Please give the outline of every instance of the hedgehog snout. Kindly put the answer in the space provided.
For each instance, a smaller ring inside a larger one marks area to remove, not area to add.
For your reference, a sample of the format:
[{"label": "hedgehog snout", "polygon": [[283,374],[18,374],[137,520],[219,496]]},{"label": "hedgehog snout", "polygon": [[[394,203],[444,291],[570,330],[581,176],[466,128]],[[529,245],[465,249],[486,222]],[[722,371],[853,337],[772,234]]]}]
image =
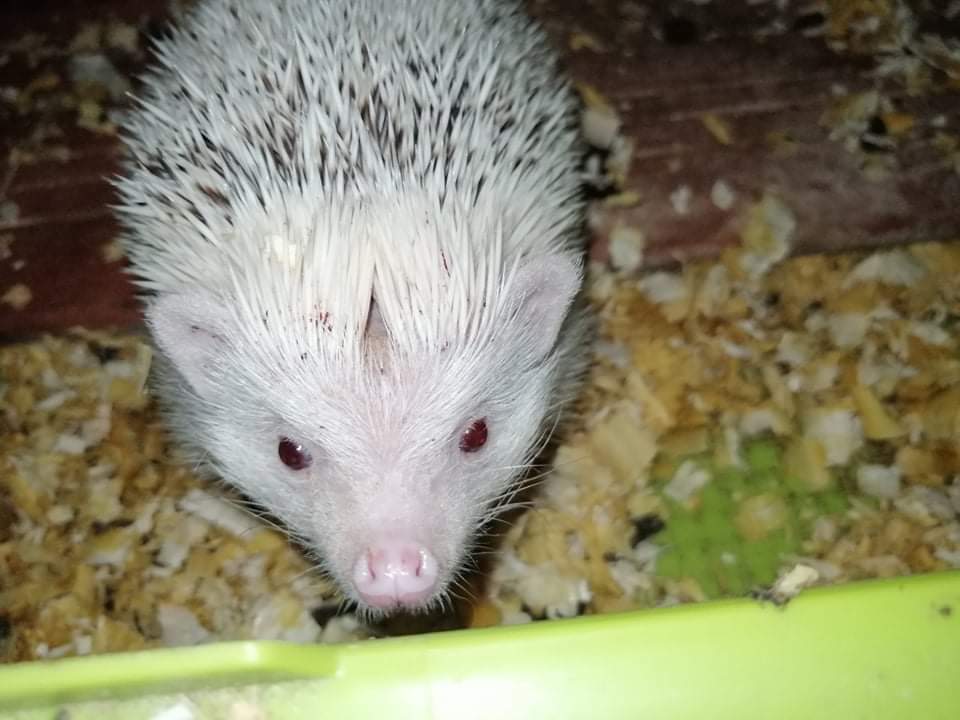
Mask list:
[{"label": "hedgehog snout", "polygon": [[352,582],[361,599],[370,606],[385,610],[401,608],[413,608],[421,605],[432,596],[437,588],[438,578],[438,564],[430,550],[423,546],[401,538],[387,538],[373,544],[361,554],[353,569]]}]

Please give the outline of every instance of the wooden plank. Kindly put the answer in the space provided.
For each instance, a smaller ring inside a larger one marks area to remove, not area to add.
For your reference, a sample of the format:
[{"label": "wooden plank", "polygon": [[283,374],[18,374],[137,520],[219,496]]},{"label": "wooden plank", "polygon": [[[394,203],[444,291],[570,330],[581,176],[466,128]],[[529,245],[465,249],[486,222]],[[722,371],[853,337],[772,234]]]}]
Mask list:
[{"label": "wooden plank", "polygon": [[[765,193],[775,194],[794,214],[798,226],[793,241],[795,253],[835,251],[916,241],[960,239],[960,173],[936,142],[944,119],[955,133],[960,112],[960,82],[942,93],[913,95],[895,80],[879,80],[871,75],[877,64],[873,57],[833,51],[823,37],[810,36],[795,29],[815,26],[818,19],[778,5],[730,2],[685,5],[682,16],[658,3],[624,3],[617,0],[595,0],[584,13],[582,3],[561,0],[533,4],[548,21],[557,41],[569,45],[572,28],[588,32],[602,52],[588,48],[567,52],[570,73],[580,82],[591,85],[619,112],[624,135],[635,143],[634,158],[622,189],[638,192],[642,200],[634,207],[610,208],[598,203],[593,214],[594,258],[605,259],[608,235],[617,225],[640,229],[646,238],[645,267],[711,256],[737,241],[746,208]],[[899,112],[917,117],[917,126],[888,154],[895,165],[886,177],[872,180],[863,170],[866,154],[860,147],[848,152],[820,120],[836,104],[840,88],[851,94],[877,88]],[[724,147],[706,129],[702,118],[711,113],[732,128],[734,143]],[[956,32],[956,22],[930,22],[944,9],[917,3],[929,30],[945,33]],[[711,201],[710,191],[719,180],[735,190],[738,200],[723,211]],[[795,149],[787,156],[770,145],[771,132],[793,137]],[[678,213],[671,199],[682,187],[690,190],[689,210]]]},{"label": "wooden plank", "polygon": [[[832,50],[823,38],[810,35],[824,19],[797,3],[759,3],[742,0],[706,3],[665,3],[631,0],[531,0],[531,5],[563,50],[569,71],[578,82],[590,84],[615,107],[634,149],[624,188],[640,194],[636,206],[612,208],[598,200],[591,211],[595,259],[607,258],[609,231],[620,224],[640,228],[646,236],[646,267],[713,255],[737,240],[744,211],[765,192],[776,193],[798,220],[793,250],[801,253],[960,237],[960,177],[938,144],[939,133],[960,133],[960,83],[933,73],[943,92],[911,94],[896,80],[870,77],[876,59]],[[64,328],[81,321],[91,327],[134,324],[140,319],[121,263],[103,263],[102,247],[113,240],[117,230],[106,206],[113,196],[105,178],[117,170],[117,138],[77,128],[75,111],[57,104],[64,91],[54,90],[21,113],[15,91],[51,71],[68,87],[68,49],[77,32],[89,22],[119,20],[159,29],[167,7],[167,0],[20,0],[0,6],[0,90],[0,148],[6,157],[14,147],[34,156],[0,174],[0,200],[16,205],[17,218],[0,221],[0,239],[12,240],[10,257],[0,260],[0,295],[17,283],[28,285],[34,299],[21,310],[0,303],[0,338]],[[888,154],[895,166],[886,177],[868,181],[862,167],[869,154],[833,139],[820,118],[835,103],[838,86],[852,92],[876,88],[901,112],[917,118],[916,127]],[[921,29],[946,35],[960,35],[960,18],[945,19],[946,2],[912,2]],[[119,72],[131,78],[143,66],[145,41],[137,54],[106,50]],[[733,129],[734,143],[724,147],[706,130],[702,118],[707,112],[723,119]],[[711,200],[711,189],[720,180],[735,191],[735,203],[723,210]],[[768,140],[771,133],[787,134],[794,140],[790,154],[779,152]],[[43,36],[27,51],[9,50],[29,32]],[[676,210],[684,187],[690,191],[686,212]],[[574,36],[592,40],[578,50],[570,45]]]},{"label": "wooden plank", "polygon": [[24,265],[18,270],[4,270],[2,287],[18,284],[28,287],[33,298],[21,312],[7,308],[0,318],[0,341],[6,341],[43,331],[60,330],[80,325],[93,328],[130,326],[137,323],[139,316],[132,286],[118,270],[117,263],[107,263],[102,254],[102,240],[115,234],[111,224],[99,218],[26,227],[17,231],[13,249],[15,256]]}]

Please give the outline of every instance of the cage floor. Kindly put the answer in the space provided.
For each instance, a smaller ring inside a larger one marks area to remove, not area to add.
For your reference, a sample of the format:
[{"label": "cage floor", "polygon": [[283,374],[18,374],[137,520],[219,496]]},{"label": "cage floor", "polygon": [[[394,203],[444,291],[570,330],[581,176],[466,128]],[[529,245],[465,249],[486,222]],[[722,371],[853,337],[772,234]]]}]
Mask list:
[{"label": "cage floor", "polygon": [[593,158],[605,196],[592,206],[591,298],[604,323],[589,387],[537,504],[505,534],[502,554],[483,582],[471,583],[449,614],[415,625],[363,626],[279,533],[226,502],[227,491],[201,483],[173,459],[150,399],[142,391],[151,352],[135,334],[138,311],[116,242],[106,175],[116,170],[117,143],[111,115],[143,57],[143,35],[163,10],[163,2],[43,2],[0,10],[0,137],[7,159],[0,189],[0,423],[0,657],[6,661],[238,638],[338,641],[372,634],[509,623],[695,601],[758,591],[775,596],[804,585],[932,571],[960,565],[957,433],[960,402],[958,249],[941,242],[959,235],[957,59],[928,35],[954,32],[957,22],[920,3],[913,20],[899,3],[866,24],[859,2],[800,12],[774,4],[533,3],[557,39],[586,102],[585,130],[609,151]]},{"label": "cage floor", "polygon": [[514,520],[485,573],[459,587],[452,612],[374,626],[362,624],[279,531],[245,513],[225,489],[201,482],[172,455],[150,397],[143,392],[151,351],[138,336],[84,332],[0,347],[3,482],[0,486],[0,598],[7,660],[250,638],[333,642],[375,635],[504,624],[755,594],[777,600],[807,586],[960,567],[960,487],[955,485],[960,459],[955,439],[960,421],[960,366],[956,321],[960,314],[960,245],[922,244],[895,251],[798,258],[776,262],[756,276],[756,251],[746,247],[726,252],[722,259],[649,274],[639,283],[595,266],[589,287],[604,326],[591,377],[575,420],[531,509]]}]

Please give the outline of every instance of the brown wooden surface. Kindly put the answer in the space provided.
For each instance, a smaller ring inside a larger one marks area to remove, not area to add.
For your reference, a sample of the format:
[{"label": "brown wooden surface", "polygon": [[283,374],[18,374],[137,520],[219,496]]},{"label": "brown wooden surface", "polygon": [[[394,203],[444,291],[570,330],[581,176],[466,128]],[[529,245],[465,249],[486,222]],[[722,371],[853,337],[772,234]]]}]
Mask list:
[{"label": "brown wooden surface", "polygon": [[[642,228],[647,238],[648,265],[713,255],[719,248],[737,241],[737,219],[744,206],[768,191],[775,192],[795,213],[798,225],[794,243],[798,252],[828,251],[929,239],[960,238],[960,176],[932,141],[939,129],[930,125],[937,115],[949,117],[949,127],[956,133],[960,114],[960,83],[950,92],[911,97],[900,83],[871,78],[875,58],[831,51],[823,37],[810,36],[797,30],[817,21],[791,9],[805,6],[798,2],[779,12],[775,2],[751,6],[735,2],[685,5],[683,14],[661,9],[658,3],[642,4],[652,10],[632,29],[624,27],[622,1],[601,0],[587,4],[592,12],[581,12],[582,3],[540,2],[541,7],[552,6],[552,22],[558,33],[575,26],[599,39],[607,52],[583,50],[568,55],[572,75],[595,86],[621,114],[625,133],[637,145],[626,187],[639,192],[643,200],[635,207],[601,211],[596,229],[601,239],[617,223]],[[877,88],[902,112],[917,117],[917,129],[906,136],[895,152],[896,168],[882,181],[868,181],[861,168],[866,152],[848,152],[831,140],[820,119],[832,104],[836,85],[853,92]],[[943,36],[957,37],[960,20],[941,21],[938,4],[915,3],[917,16]],[[734,187],[740,202],[725,213],[714,206],[708,194],[719,178]],[[732,129],[735,142],[725,147],[706,131],[702,118],[707,112],[724,119]],[[669,197],[681,185],[692,189],[692,205],[688,215],[677,215]],[[776,153],[766,138],[774,131],[794,138],[795,150],[789,157]]]},{"label": "brown wooden surface", "polygon": [[[817,16],[743,0],[705,4],[636,2],[625,0],[538,0],[531,4],[565,50],[573,78],[593,86],[616,108],[635,147],[625,189],[638,192],[642,200],[634,207],[609,209],[599,202],[593,213],[596,257],[604,257],[606,233],[619,222],[641,228],[647,237],[646,265],[711,255],[737,239],[738,219],[745,205],[766,191],[775,191],[797,215],[796,252],[806,252],[960,236],[960,177],[931,141],[937,132],[959,133],[960,103],[956,89],[911,97],[895,79],[878,83],[868,75],[876,60],[832,51],[823,39],[802,33],[819,22]],[[6,163],[0,173],[0,202],[14,202],[19,212],[15,220],[0,220],[0,248],[12,238],[10,257],[0,260],[0,296],[17,283],[28,287],[33,298],[22,310],[0,303],[0,339],[82,324],[91,327],[134,325],[139,319],[133,291],[118,262],[104,262],[103,247],[115,240],[116,228],[107,206],[113,197],[105,178],[116,169],[117,138],[77,127],[76,111],[59,105],[70,84],[66,70],[69,43],[85,23],[118,19],[156,29],[167,5],[164,0],[41,0],[0,3],[0,149],[6,159],[14,148],[34,154],[14,167]],[[848,151],[829,138],[820,120],[838,83],[852,90],[878,86],[902,111],[918,118],[917,128],[896,149],[896,169],[881,181],[867,181],[861,168],[865,153]],[[937,14],[947,3],[914,3],[921,25],[944,35],[956,35],[960,18],[945,22]],[[24,113],[17,108],[17,92],[49,71],[61,78],[61,88],[39,94]],[[725,119],[734,131],[735,143],[724,147],[706,131],[701,118],[707,111]],[[710,187],[720,178],[736,190],[739,203],[726,212],[714,207],[709,198]],[[105,53],[121,73],[132,74],[141,66],[144,54],[107,49]],[[776,155],[766,138],[771,131],[790,133],[796,144],[792,156]],[[678,215],[669,195],[683,185],[693,192],[689,214]],[[602,49],[569,49],[571,33],[588,33]],[[32,52],[10,47],[30,33],[43,36]],[[945,129],[930,126],[938,114],[947,118]]]}]

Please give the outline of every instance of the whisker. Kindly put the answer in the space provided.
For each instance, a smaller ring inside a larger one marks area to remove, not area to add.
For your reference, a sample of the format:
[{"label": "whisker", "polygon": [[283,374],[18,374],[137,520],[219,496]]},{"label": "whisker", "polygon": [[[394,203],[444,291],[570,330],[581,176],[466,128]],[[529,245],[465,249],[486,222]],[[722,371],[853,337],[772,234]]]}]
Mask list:
[{"label": "whisker", "polygon": [[240,497],[228,496],[224,500],[230,505],[257,522],[246,528],[238,535],[245,538],[248,534],[270,527],[290,539],[305,543],[306,538],[290,528],[282,525],[268,517],[260,505]]},{"label": "whisker", "polygon": [[448,593],[455,598],[464,602],[471,602],[475,600],[474,594],[471,590],[465,579],[462,575],[458,574],[452,580],[445,593]]},{"label": "whisker", "polygon": [[[354,602],[345,597],[338,603],[337,612],[338,616],[349,614],[357,615],[357,611]],[[358,616],[358,622],[360,619]]]},{"label": "whisker", "polygon": [[293,578],[291,578],[290,582],[294,582],[302,578],[310,575],[317,571],[318,568],[311,566],[301,572],[296,574]]}]

